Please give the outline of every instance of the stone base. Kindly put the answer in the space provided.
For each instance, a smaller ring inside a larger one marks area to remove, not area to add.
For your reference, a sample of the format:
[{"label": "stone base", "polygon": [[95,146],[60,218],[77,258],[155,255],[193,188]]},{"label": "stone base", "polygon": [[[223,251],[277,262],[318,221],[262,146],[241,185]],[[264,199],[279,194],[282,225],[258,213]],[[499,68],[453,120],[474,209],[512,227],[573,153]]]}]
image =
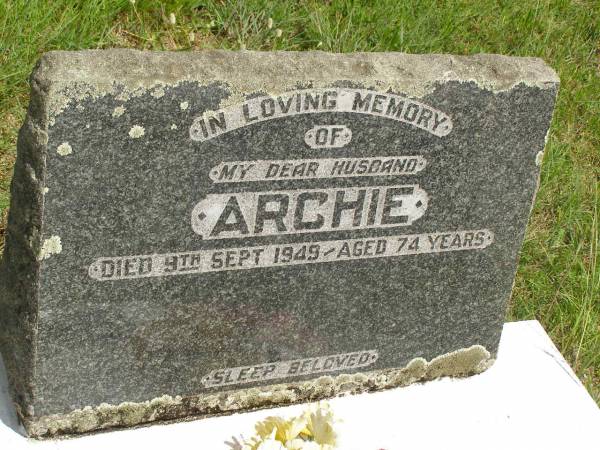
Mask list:
[{"label": "stone base", "polygon": [[435,358],[429,362],[422,358],[415,358],[406,367],[398,369],[390,369],[333,376],[323,376],[314,380],[272,385],[185,397],[165,395],[145,402],[125,402],[118,405],[102,404],[96,407],[88,407],[65,414],[50,415],[37,418],[21,418],[29,436],[37,438],[47,438],[59,436],[86,433],[105,429],[129,427],[157,421],[169,421],[244,411],[274,406],[287,405],[309,401],[315,401],[343,395],[354,394],[406,386],[413,383],[423,382],[445,376],[462,377],[480,373],[490,367],[494,360],[485,348],[477,345],[466,349],[461,349]]},{"label": "stone base", "polygon": [[[448,378],[372,394],[336,398],[330,401],[334,413],[342,420],[337,427],[340,437],[340,449],[365,448],[399,448],[426,442],[429,448],[446,448],[481,449],[483,442],[486,448],[588,448],[597,442],[595,434],[600,420],[600,411],[538,323],[534,321],[505,324],[497,362],[485,373],[464,379]],[[21,450],[37,448],[100,450],[116,446],[141,446],[147,449],[175,447],[179,449],[196,448],[227,448],[226,442],[232,442],[235,436],[251,436],[256,422],[270,415],[291,416],[305,409],[304,404],[232,415],[115,432],[90,434],[77,439],[54,441],[35,442],[23,436],[8,396],[4,371],[0,375],[0,447]],[[364,388],[366,380],[341,376],[323,383],[330,391],[329,395],[342,394]],[[394,382],[406,383],[423,372],[423,361],[415,360],[410,367],[398,372]],[[160,404],[186,405],[186,399],[155,399],[140,410],[154,406],[158,415],[162,410]],[[132,418],[136,407],[120,405],[105,410],[120,411],[119,416]],[[271,390],[291,402],[298,401],[291,396],[297,391],[286,387]],[[80,413],[78,424],[83,425],[82,417],[91,418],[102,411],[98,409]],[[426,365],[426,373],[441,365],[435,360]],[[221,407],[226,406],[225,396],[221,396]],[[464,355],[476,356],[476,352],[472,350]],[[394,378],[387,374],[386,378],[390,383]]]}]

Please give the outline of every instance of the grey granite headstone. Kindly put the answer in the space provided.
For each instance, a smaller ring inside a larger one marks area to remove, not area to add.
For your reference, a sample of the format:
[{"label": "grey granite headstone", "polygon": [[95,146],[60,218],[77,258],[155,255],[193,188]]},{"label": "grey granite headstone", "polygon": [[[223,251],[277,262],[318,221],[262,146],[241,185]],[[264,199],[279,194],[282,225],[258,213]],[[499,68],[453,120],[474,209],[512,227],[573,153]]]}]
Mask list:
[{"label": "grey granite headstone", "polygon": [[42,437],[242,410],[399,386],[443,376],[464,376],[485,370],[496,356],[503,319],[532,202],[558,85],[557,75],[539,59],[483,55],[464,57],[441,55],[223,52],[167,53],[109,50],[44,54],[31,77],[32,92],[29,113],[20,134],[2,272],[1,345],[19,415],[31,435]]}]

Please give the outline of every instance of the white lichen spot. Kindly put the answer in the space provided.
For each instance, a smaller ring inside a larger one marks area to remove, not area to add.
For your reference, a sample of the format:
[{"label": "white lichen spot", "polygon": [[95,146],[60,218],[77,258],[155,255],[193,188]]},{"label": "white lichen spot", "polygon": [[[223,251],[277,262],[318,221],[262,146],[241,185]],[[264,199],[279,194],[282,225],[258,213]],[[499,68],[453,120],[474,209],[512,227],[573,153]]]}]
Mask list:
[{"label": "white lichen spot", "polygon": [[546,145],[549,139],[550,133],[550,127],[546,132],[544,139],[544,144]]},{"label": "white lichen spot", "polygon": [[142,137],[145,133],[145,131],[144,127],[138,125],[134,125],[130,130],[129,132],[129,136],[134,139]]},{"label": "white lichen spot", "polygon": [[160,87],[156,89],[151,93],[152,96],[157,99],[163,97],[165,94],[164,88]]},{"label": "white lichen spot", "polygon": [[115,108],[112,113],[112,117],[117,118],[124,114],[126,110],[125,107],[121,106],[119,106]]},{"label": "white lichen spot", "polygon": [[172,124],[170,128],[171,130],[175,130],[179,128],[177,126],[176,124]]},{"label": "white lichen spot", "polygon": [[61,240],[59,236],[54,235],[44,241],[40,250],[38,257],[38,261],[49,258],[53,254],[57,254],[61,253],[62,249],[62,245]]},{"label": "white lichen spot", "polygon": [[31,165],[27,164],[26,163],[25,169],[32,181],[37,182],[37,179],[35,171]]},{"label": "white lichen spot", "polygon": [[123,90],[116,95],[115,99],[119,101],[126,102],[131,98],[131,90]]},{"label": "white lichen spot", "polygon": [[48,193],[49,192],[49,188],[48,187],[44,187],[42,191],[44,195]]},{"label": "white lichen spot", "polygon": [[57,153],[62,156],[66,156],[72,153],[72,149],[71,145],[67,142],[64,142],[57,147]]},{"label": "white lichen spot", "polygon": [[180,109],[184,111],[188,109],[189,105],[190,104],[186,101],[182,102],[181,102],[179,106],[180,106]]},{"label": "white lichen spot", "polygon": [[545,152],[541,151],[536,154],[535,163],[538,167],[542,164],[544,153]]}]

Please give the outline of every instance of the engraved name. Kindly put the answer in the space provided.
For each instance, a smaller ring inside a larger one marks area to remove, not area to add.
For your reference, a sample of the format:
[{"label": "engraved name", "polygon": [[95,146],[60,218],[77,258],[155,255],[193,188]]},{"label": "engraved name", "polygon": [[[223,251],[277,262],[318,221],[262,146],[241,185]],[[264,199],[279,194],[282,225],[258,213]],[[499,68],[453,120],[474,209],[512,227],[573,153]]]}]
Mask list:
[{"label": "engraved name", "polygon": [[417,185],[396,185],[391,186],[357,187],[321,189],[304,189],[273,191],[210,194],[193,208],[191,220],[193,230],[205,239],[219,239],[274,235],[389,227],[409,225],[422,216],[427,208],[428,194]]},{"label": "engraved name", "polygon": [[342,88],[332,88],[328,89],[310,89],[294,91],[276,96],[263,96],[250,99],[240,104],[216,111],[207,112],[195,118],[189,130],[190,138],[195,141],[205,141],[248,125],[279,118],[303,114],[344,112],[362,114],[386,118],[411,125],[439,137],[447,135],[452,129],[452,121],[448,115],[421,102],[398,95],[370,90]]}]

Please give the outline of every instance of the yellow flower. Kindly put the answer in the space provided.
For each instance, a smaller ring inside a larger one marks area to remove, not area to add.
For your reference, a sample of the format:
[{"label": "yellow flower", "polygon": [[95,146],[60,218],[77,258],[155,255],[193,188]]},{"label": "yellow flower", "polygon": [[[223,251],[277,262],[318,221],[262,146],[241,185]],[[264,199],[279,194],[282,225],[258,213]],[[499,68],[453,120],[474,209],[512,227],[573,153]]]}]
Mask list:
[{"label": "yellow flower", "polygon": [[244,441],[239,450],[332,450],[336,447],[337,435],[333,428],[335,420],[332,412],[326,402],[309,406],[308,410],[298,417],[293,417],[287,420],[280,417],[271,416],[255,424],[256,436]]},{"label": "yellow flower", "polygon": [[308,411],[304,414],[308,421],[307,428],[309,435],[314,441],[322,446],[326,445],[335,447],[337,442],[337,434],[333,428],[334,422],[334,418],[332,412],[327,404],[318,404],[312,411]]},{"label": "yellow flower", "polygon": [[256,448],[256,450],[286,450],[286,449],[281,441],[275,439],[276,431],[274,428],[270,436],[262,440]]},{"label": "yellow flower", "polygon": [[286,449],[289,450],[323,450],[323,447],[317,443],[313,441],[306,441],[300,440],[302,443],[302,445],[298,447],[288,447],[286,443]]},{"label": "yellow flower", "polygon": [[241,443],[234,441],[234,443],[230,445],[231,449],[234,450],[256,450],[256,449],[260,443],[260,440],[255,437],[252,437],[252,438],[245,440]]},{"label": "yellow flower", "polygon": [[275,432],[275,439],[283,443],[290,441],[298,437],[298,435],[307,427],[307,417],[302,416],[286,420],[280,417],[273,417],[268,417],[263,421],[256,424],[255,428],[258,435],[262,438],[269,436],[273,432]]},{"label": "yellow flower", "polygon": [[302,439],[298,438],[294,439],[286,442],[285,445],[286,450],[303,450],[307,447],[305,445],[307,442]]}]

